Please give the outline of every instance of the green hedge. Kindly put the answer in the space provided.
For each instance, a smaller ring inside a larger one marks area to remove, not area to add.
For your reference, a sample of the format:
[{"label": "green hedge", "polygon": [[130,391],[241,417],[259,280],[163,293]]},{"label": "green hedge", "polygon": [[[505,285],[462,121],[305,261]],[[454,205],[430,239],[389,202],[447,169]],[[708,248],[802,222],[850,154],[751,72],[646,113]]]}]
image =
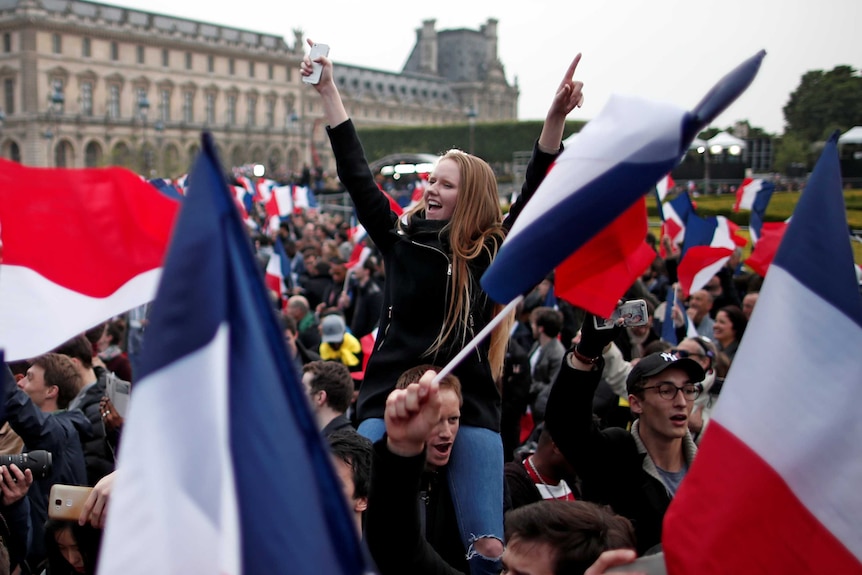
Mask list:
[{"label": "green hedge", "polygon": [[[372,160],[396,153],[426,153],[439,154],[453,148],[469,151],[470,143],[470,125],[465,123],[440,126],[427,126],[380,128],[358,128],[358,132],[363,144],[367,157]],[[474,154],[491,163],[512,163],[514,152],[531,150],[541,131],[542,121],[478,123],[474,124]],[[568,121],[564,133],[564,138],[580,130],[586,122]]]}]

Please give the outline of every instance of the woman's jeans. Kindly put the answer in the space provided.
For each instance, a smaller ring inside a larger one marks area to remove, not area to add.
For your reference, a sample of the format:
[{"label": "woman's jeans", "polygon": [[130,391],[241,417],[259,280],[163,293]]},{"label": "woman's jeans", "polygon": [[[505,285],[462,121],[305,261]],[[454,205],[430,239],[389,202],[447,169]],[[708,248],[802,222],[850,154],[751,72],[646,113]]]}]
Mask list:
[{"label": "woman's jeans", "polygon": [[[500,558],[486,558],[475,552],[473,544],[478,538],[489,537],[503,541],[503,452],[500,434],[485,428],[469,426],[461,426],[454,442],[447,474],[451,497],[458,521],[461,538],[465,548],[472,575],[499,574],[501,569]],[[373,441],[379,440],[385,432],[384,419],[366,419],[359,426],[359,433]]]}]

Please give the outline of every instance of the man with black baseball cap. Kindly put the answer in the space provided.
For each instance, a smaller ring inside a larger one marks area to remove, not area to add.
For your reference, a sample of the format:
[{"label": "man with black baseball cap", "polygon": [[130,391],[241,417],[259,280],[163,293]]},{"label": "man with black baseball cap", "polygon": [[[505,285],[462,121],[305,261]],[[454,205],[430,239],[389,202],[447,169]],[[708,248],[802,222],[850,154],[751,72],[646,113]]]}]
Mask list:
[{"label": "man with black baseball cap", "polygon": [[633,368],[626,381],[630,408],[637,418],[629,432],[620,428],[599,429],[593,422],[592,401],[604,367],[602,352],[621,329],[595,330],[592,316],[588,314],[582,327],[580,341],[566,355],[562,368],[549,397],[545,424],[557,446],[577,471],[581,479],[583,498],[612,506],[615,512],[630,519],[635,527],[639,555],[660,543],[663,516],[682,479],[693,461],[697,448],[688,431],[688,418],[701,389],[698,384],[705,376],[703,368],[691,358],[679,358],[669,353],[657,353],[644,357]]}]

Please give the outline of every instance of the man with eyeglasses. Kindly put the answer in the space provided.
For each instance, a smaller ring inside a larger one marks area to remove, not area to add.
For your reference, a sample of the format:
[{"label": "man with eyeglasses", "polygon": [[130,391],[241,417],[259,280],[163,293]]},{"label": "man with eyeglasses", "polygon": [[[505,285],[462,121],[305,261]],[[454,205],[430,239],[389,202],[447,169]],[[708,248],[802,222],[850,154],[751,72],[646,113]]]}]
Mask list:
[{"label": "man with eyeglasses", "polygon": [[632,520],[636,530],[638,554],[641,554],[660,543],[663,515],[698,450],[688,431],[688,420],[705,374],[700,364],[691,358],[680,358],[670,353],[657,353],[646,356],[633,366],[626,380],[630,408],[637,418],[630,431],[619,428],[600,429],[593,423],[592,400],[604,368],[602,353],[620,328],[596,331],[591,314],[586,316],[579,343],[567,353],[562,368],[549,397],[546,415],[546,426],[560,449],[580,475],[584,499],[609,505],[618,513]]}]

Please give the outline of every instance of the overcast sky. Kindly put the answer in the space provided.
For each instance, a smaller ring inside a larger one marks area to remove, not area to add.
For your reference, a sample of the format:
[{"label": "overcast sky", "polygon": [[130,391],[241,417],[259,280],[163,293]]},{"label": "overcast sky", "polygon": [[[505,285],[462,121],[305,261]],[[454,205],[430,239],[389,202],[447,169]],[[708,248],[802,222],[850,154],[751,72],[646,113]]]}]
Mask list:
[{"label": "overcast sky", "polygon": [[762,48],[768,52],[760,72],[750,89],[713,123],[722,128],[744,119],[773,133],[784,132],[783,107],[805,71],[846,64],[858,69],[862,66],[862,45],[858,28],[862,19],[862,0],[725,0],[708,2],[696,0],[525,0],[441,0],[421,3],[408,0],[246,0],[223,2],[196,0],[104,0],[109,3],[279,35],[292,43],[294,27],[302,29],[309,38],[331,45],[330,57],[335,61],[395,72],[402,70],[423,20],[435,18],[437,30],[460,28],[477,29],[490,18],[498,19],[498,53],[509,81],[520,85],[519,119],[542,119],[559,80],[577,51],[584,53],[577,75],[585,84],[585,105],[569,117],[584,120],[597,115],[611,93],[635,94],[691,108],[722,75]]}]

